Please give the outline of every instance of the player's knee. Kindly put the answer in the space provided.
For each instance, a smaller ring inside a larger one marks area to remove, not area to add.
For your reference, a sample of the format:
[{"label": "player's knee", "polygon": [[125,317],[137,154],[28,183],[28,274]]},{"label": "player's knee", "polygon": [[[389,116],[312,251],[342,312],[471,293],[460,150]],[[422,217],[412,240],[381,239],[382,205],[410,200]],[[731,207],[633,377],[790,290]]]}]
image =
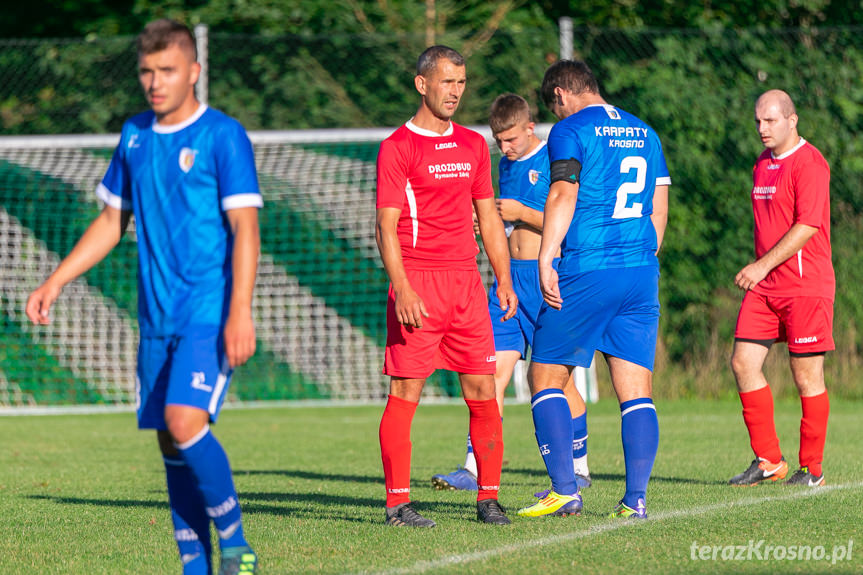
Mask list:
[{"label": "player's knee", "polygon": [[730,366],[733,373],[738,380],[739,380],[750,372],[757,369],[758,366],[755,365],[741,354],[739,353],[733,353],[730,359]]},{"label": "player's knee", "polygon": [[196,417],[190,417],[183,415],[179,415],[171,418],[166,418],[166,423],[168,428],[168,432],[174,444],[181,444],[189,441],[201,432],[206,424]]}]

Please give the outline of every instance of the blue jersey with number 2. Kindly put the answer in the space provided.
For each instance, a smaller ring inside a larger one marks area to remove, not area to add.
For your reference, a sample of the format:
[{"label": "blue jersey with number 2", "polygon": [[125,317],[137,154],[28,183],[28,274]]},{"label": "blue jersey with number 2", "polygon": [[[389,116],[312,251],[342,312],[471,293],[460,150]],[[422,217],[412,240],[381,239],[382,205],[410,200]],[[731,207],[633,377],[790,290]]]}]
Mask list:
[{"label": "blue jersey with number 2", "polygon": [[550,162],[573,159],[581,163],[577,201],[574,216],[562,244],[560,271],[574,273],[602,269],[657,266],[657,238],[651,219],[654,192],[657,185],[669,185],[671,181],[659,138],[652,128],[631,114],[609,105],[596,105],[587,107],[557,123],[551,130],[548,140]]}]

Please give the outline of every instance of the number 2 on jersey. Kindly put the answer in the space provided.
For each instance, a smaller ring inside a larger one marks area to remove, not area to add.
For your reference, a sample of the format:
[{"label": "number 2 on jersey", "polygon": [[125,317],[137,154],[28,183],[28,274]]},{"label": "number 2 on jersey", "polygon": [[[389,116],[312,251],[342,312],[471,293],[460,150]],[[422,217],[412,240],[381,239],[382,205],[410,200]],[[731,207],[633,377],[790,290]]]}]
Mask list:
[{"label": "number 2 on jersey", "polygon": [[631,206],[627,206],[629,200],[629,196],[639,194],[645,189],[645,183],[647,167],[647,163],[645,158],[640,156],[627,156],[621,161],[620,170],[622,174],[631,172],[632,168],[636,170],[636,181],[622,183],[616,193],[616,202],[611,219],[637,218],[642,216],[642,203],[638,202],[634,202]]}]

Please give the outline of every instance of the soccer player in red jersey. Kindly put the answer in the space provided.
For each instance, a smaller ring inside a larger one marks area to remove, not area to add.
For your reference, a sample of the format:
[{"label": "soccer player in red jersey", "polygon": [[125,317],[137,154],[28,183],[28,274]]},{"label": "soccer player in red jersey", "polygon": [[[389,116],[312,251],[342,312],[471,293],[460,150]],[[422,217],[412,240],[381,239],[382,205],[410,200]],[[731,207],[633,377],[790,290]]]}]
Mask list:
[{"label": "soccer player in red jersey", "polygon": [[729,481],[733,485],[752,485],[762,481],[777,481],[787,476],[788,466],[781,452],[774,424],[773,398],[762,367],[773,341],[787,341],[791,371],[801,398],[802,414],[800,429],[799,468],[785,484],[817,486],[825,484],[822,463],[829,409],[823,369],[825,353],[834,349],[832,331],[835,278],[831,260],[829,186],[830,171],[827,162],[816,148],[798,135],[796,110],[788,94],[779,90],[770,90],[761,95],[755,105],[755,123],[765,148],[754,166],[751,199],[754,213],[756,261],[746,266],[736,275],[735,285],[746,292],[738,315],[731,366],[736,379],[752,448],[756,456],[749,468]]},{"label": "soccer player in red jersey", "polygon": [[433,527],[436,523],[420,515],[410,504],[411,423],[426,379],[437,367],[458,372],[463,395],[470,411],[470,430],[478,464],[478,519],[487,523],[506,524],[510,522],[497,500],[503,453],[501,422],[494,386],[495,350],[486,296],[476,262],[478,249],[473,230],[473,213],[475,209],[482,240],[498,281],[498,295],[505,321],[516,313],[517,301],[510,276],[507,240],[493,197],[489,149],[482,135],[451,122],[466,86],[465,60],[457,51],[444,46],[431,46],[418,59],[415,86],[422,99],[416,115],[381,144],[377,164],[376,239],[390,283],[387,308],[387,338],[384,371],[391,379],[389,398],[381,420],[379,433],[386,488],[386,523],[395,526]]}]

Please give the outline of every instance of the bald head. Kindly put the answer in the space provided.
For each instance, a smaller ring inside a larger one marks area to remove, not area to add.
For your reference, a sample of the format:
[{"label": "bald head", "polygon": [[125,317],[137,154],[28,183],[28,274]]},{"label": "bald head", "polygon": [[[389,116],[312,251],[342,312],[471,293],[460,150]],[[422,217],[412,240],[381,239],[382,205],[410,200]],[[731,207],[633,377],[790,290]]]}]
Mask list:
[{"label": "bald head", "polygon": [[760,106],[768,107],[771,106],[776,106],[785,119],[796,114],[796,109],[791,98],[785,91],[774,89],[765,92],[760,96],[756,102],[756,109]]},{"label": "bald head", "polygon": [[762,94],[755,103],[755,119],[758,131],[764,146],[772,152],[774,156],[779,156],[790,150],[799,143],[800,139],[797,130],[798,117],[793,102],[788,94],[780,90],[771,90]]}]

